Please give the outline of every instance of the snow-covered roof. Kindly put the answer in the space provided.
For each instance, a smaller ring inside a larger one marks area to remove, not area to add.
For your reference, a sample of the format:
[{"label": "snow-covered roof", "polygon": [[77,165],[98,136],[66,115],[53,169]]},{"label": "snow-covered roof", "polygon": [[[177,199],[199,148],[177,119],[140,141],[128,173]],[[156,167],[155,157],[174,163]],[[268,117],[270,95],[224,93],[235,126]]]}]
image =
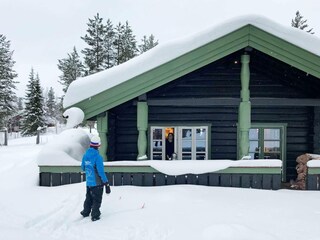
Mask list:
[{"label": "snow-covered roof", "polygon": [[282,39],[307,51],[317,56],[320,56],[320,38],[290,26],[284,26],[264,17],[255,15],[250,15],[242,17],[235,18],[218,26],[213,27],[184,38],[174,40],[157,46],[143,54],[128,61],[122,64],[98,73],[86,77],[80,78],[70,84],[64,99],[64,107],[66,108],[91,97],[106,90],[116,86],[157,67],[217,39],[248,25],[252,25],[262,30]]}]

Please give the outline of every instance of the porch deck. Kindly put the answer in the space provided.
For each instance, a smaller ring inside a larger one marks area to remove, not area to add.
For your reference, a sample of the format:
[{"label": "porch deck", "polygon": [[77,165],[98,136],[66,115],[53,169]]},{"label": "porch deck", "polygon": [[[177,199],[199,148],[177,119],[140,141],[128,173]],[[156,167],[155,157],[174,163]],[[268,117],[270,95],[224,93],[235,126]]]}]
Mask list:
[{"label": "porch deck", "polygon": [[307,163],[308,168],[308,172],[306,180],[307,180],[306,185],[306,189],[311,190],[320,190],[320,161],[318,160],[312,160]]},{"label": "porch deck", "polygon": [[[216,160],[198,161],[130,161],[104,162],[105,168],[110,184],[114,186],[126,185],[143,186],[159,186],[179,184],[192,184],[208,186],[239,187],[244,188],[269,189],[276,190],[281,188],[281,160],[266,161],[252,160],[246,161]],[[63,166],[39,166],[40,186],[57,186],[85,181],[85,175],[82,171],[79,164]],[[185,168],[179,166],[184,164]]]}]

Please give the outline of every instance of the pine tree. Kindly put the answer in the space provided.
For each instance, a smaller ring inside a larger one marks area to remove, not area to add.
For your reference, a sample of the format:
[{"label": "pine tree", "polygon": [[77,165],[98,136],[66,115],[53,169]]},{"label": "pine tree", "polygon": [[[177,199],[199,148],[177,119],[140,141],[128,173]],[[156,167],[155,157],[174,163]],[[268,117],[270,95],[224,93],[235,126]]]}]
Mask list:
[{"label": "pine tree", "polygon": [[86,75],[88,75],[101,71],[105,69],[105,64],[107,61],[107,51],[105,47],[105,43],[107,36],[107,31],[106,26],[102,23],[103,19],[99,17],[99,12],[93,19],[89,19],[87,33],[84,37],[80,37],[90,46],[81,51],[84,55],[84,61],[86,68]]},{"label": "pine tree", "polygon": [[126,23],[124,27],[124,34],[123,38],[124,40],[123,51],[123,55],[122,62],[125,62],[137,56],[138,49],[137,48],[137,42],[135,38],[135,35],[133,35],[133,32],[131,27],[128,22],[127,20]]},{"label": "pine tree", "polygon": [[0,34],[0,128],[6,127],[8,120],[16,111],[14,100],[15,100],[15,94],[14,90],[16,89],[14,78],[18,76],[13,67],[15,63],[12,58],[13,52],[14,51],[10,51],[10,41],[5,39],[7,38],[4,35]]},{"label": "pine tree", "polygon": [[137,42],[135,38],[135,35],[133,35],[133,32],[127,20],[125,25],[124,25],[120,23],[116,26],[115,31],[115,40],[114,44],[116,53],[116,61],[117,65],[118,65],[127,61],[135,57],[136,56],[138,51],[137,46]]},{"label": "pine tree", "polygon": [[112,67],[116,64],[115,61],[115,50],[114,46],[115,34],[114,30],[113,25],[110,19],[107,20],[106,29],[106,37],[104,43],[104,47],[106,51],[106,55],[105,68],[107,69]]},{"label": "pine tree", "polygon": [[143,36],[143,39],[141,39],[142,42],[143,43],[138,46],[139,48],[140,54],[141,54],[149,50],[158,45],[158,41],[159,40],[155,41],[155,38],[153,34],[152,34],[148,37],[148,39],[146,35]]},{"label": "pine tree", "polygon": [[46,110],[46,119],[47,125],[54,125],[56,122],[56,116],[57,112],[55,99],[55,95],[54,91],[52,87],[50,87],[49,91],[48,91],[45,104]]},{"label": "pine tree", "polygon": [[[292,27],[298,28],[302,30],[304,30],[308,27],[307,20],[308,19],[303,20],[303,16],[301,15],[299,11],[298,12],[297,10],[296,15],[294,19],[292,19],[291,24]],[[313,28],[310,29],[305,31],[311,34],[314,34],[313,29]]]},{"label": "pine tree", "polygon": [[22,129],[22,135],[27,136],[37,135],[37,128],[45,126],[44,113],[43,107],[44,101],[40,84],[40,79],[38,73],[36,76],[32,67],[29,77],[29,81],[27,87],[26,94],[26,98],[24,114],[23,118],[24,118]]},{"label": "pine tree", "polygon": [[21,97],[19,97],[17,101],[17,103],[18,111],[22,111],[24,109],[23,104],[23,98]]},{"label": "pine tree", "polygon": [[60,123],[66,123],[66,119],[63,116],[64,109],[63,106],[63,98],[57,98],[56,101],[56,117],[55,115],[56,120]]},{"label": "pine tree", "polygon": [[82,63],[75,47],[74,46],[73,51],[74,52],[68,53],[68,57],[60,60],[58,60],[58,68],[62,73],[63,74],[59,76],[60,80],[59,83],[60,83],[64,86],[62,91],[66,92],[68,87],[71,83],[72,82],[78,78],[83,76],[84,72],[84,67]]},{"label": "pine tree", "polygon": [[120,21],[119,23],[115,28],[115,38],[114,43],[115,53],[115,57],[116,65],[118,65],[122,63],[123,62],[124,48],[124,33],[125,29],[124,25],[120,24],[122,23]]}]

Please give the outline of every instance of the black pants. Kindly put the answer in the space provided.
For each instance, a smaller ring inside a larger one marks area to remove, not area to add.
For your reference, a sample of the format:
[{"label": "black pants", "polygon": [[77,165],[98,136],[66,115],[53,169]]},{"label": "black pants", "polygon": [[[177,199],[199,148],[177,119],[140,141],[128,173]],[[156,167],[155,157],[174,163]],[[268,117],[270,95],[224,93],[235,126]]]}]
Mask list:
[{"label": "black pants", "polygon": [[86,198],[84,202],[84,208],[83,212],[85,215],[89,215],[91,211],[91,216],[92,218],[99,217],[101,213],[100,211],[101,201],[102,203],[103,188],[103,184],[102,186],[88,187],[87,185],[86,192]]}]

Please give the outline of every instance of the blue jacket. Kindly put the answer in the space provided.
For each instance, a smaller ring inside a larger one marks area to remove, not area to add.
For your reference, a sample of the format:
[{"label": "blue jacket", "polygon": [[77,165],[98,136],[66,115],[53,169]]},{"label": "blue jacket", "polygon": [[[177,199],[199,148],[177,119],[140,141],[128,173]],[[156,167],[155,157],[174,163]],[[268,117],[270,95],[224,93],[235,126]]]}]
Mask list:
[{"label": "blue jacket", "polygon": [[89,186],[97,186],[102,185],[108,181],[107,177],[104,171],[104,168],[102,156],[99,153],[99,151],[93,148],[89,148],[85,153],[82,159],[81,169],[86,172],[86,185]]}]

